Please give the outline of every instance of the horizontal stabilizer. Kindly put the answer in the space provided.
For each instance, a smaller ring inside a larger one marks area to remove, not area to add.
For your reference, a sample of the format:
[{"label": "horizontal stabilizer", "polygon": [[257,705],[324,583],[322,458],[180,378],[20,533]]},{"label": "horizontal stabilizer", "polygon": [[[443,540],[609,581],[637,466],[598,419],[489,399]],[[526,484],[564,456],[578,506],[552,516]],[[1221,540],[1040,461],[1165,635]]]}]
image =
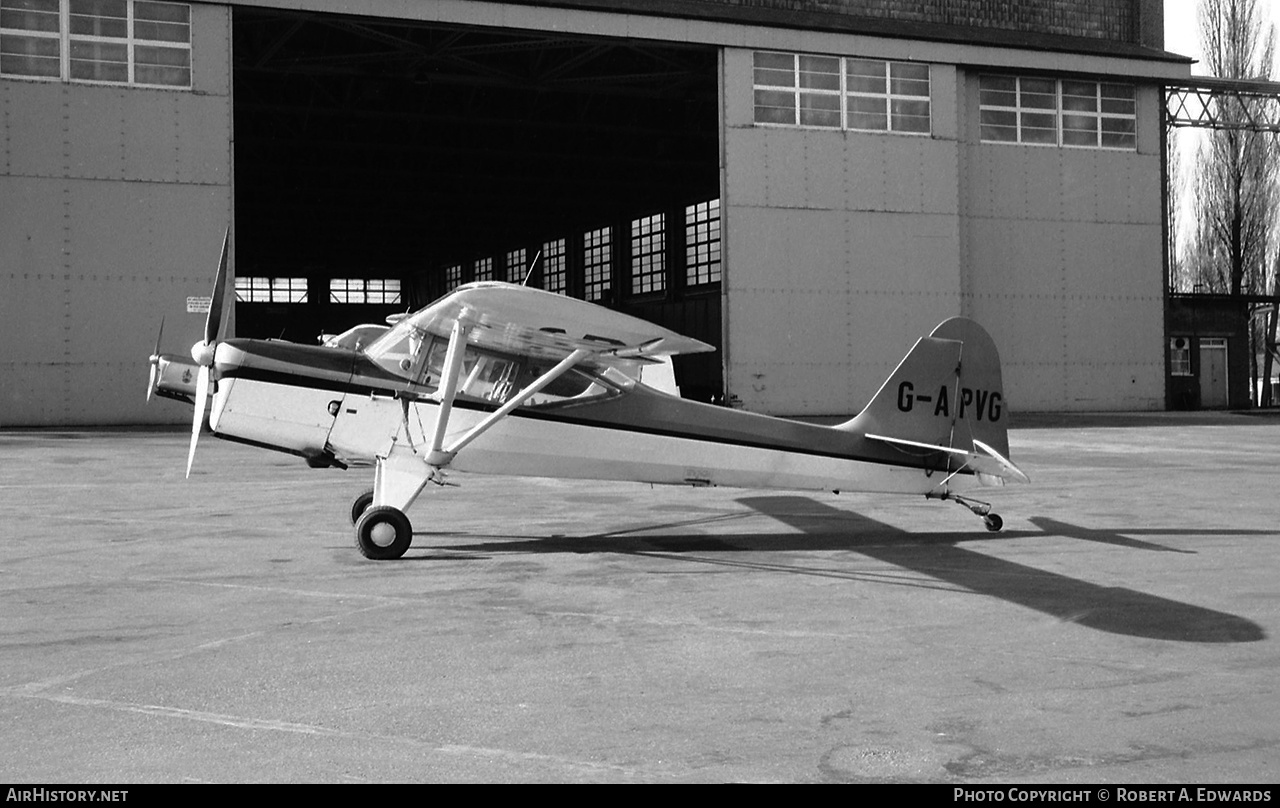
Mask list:
[{"label": "horizontal stabilizer", "polygon": [[923,456],[935,453],[943,453],[960,461],[962,467],[966,467],[976,473],[1024,483],[1030,483],[1029,477],[1010,461],[1002,456],[988,445],[978,440],[972,440],[976,451],[967,451],[957,448],[867,433],[866,439],[877,441],[910,452],[915,452]]}]

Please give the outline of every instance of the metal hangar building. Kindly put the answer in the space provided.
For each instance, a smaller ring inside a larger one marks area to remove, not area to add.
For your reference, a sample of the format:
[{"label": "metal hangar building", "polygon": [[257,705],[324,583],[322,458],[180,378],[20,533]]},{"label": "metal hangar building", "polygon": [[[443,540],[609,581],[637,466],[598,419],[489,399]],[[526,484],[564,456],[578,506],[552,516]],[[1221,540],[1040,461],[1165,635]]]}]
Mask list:
[{"label": "metal hangar building", "polygon": [[1016,411],[1163,409],[1166,403],[1162,86],[1188,77],[1190,60],[1164,51],[1160,0],[507,0],[297,0],[211,3],[162,0],[0,0],[0,427],[188,422],[190,412],[170,401],[143,406],[147,365],[163,317],[163,349],[180,353],[199,338],[223,232],[230,229],[236,303],[228,333],[305,341],[424,304],[462,282],[486,278],[527,282],[627,311],[718,345],[719,355],[680,361],[676,371],[685,394],[779,415],[849,414],[863,406],[912,343],[944,318],[961,313],[985,324],[1003,353],[1007,403]]}]

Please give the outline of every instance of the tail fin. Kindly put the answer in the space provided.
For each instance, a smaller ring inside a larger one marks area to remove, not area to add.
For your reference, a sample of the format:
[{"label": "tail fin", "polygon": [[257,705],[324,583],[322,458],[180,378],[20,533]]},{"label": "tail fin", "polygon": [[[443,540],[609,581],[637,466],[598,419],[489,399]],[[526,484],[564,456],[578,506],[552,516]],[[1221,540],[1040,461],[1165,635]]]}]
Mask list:
[{"label": "tail fin", "polygon": [[1006,479],[1030,481],[1008,458],[1007,415],[999,356],[992,338],[978,323],[958,316],[944,321],[927,337],[921,338],[896,368],[860,415],[836,428],[865,435],[869,439],[910,450],[940,452],[953,456],[952,469],[966,465],[990,483],[1000,484]]}]

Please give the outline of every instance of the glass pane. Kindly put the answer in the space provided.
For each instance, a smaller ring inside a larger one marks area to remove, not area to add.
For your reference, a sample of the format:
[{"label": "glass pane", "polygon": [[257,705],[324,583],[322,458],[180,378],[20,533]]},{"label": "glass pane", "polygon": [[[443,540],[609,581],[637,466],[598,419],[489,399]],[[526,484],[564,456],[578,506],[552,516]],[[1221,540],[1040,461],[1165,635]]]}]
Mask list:
[{"label": "glass pane", "polygon": [[846,73],[847,91],[852,92],[882,94],[886,93],[886,63],[880,61],[848,59],[846,63]]},{"label": "glass pane", "polygon": [[839,128],[841,124],[840,115],[840,95],[800,94],[800,123],[803,125]]},{"label": "glass pane", "polygon": [[1102,146],[1109,148],[1115,148],[1132,149],[1136,148],[1136,121],[1132,119],[1103,118],[1101,122],[1102,128]]},{"label": "glass pane", "polygon": [[1056,109],[1057,103],[1056,84],[1054,80],[1022,79],[1020,89],[1020,102],[1022,107],[1041,109]]},{"label": "glass pane", "polygon": [[983,124],[980,127],[980,136],[983,141],[1017,143],[1017,132],[1016,127],[1006,127]]},{"label": "glass pane", "polygon": [[74,35],[119,38],[128,38],[127,20],[127,0],[70,0],[70,33]]},{"label": "glass pane", "polygon": [[894,99],[891,105],[893,130],[903,132],[926,133],[930,131],[930,102],[925,100]]},{"label": "glass pane", "polygon": [[1096,147],[1098,144],[1098,134],[1096,130],[1080,129],[1073,129],[1067,128],[1064,121],[1063,138],[1063,145],[1069,146]]},{"label": "glass pane", "polygon": [[1000,92],[983,90],[981,93],[980,104],[983,107],[993,107],[1016,108],[1016,93],[1012,92]]},{"label": "glass pane", "polygon": [[1076,82],[1063,82],[1063,89],[1062,104],[1064,110],[1075,111],[1094,112],[1098,109],[1097,88],[1096,84],[1084,84]]},{"label": "glass pane", "polygon": [[930,92],[929,81],[920,81],[912,79],[893,79],[891,83],[891,93],[898,95],[904,95],[928,98]]},{"label": "glass pane", "polygon": [[930,92],[929,79],[929,68],[928,64],[910,63],[892,63],[890,67],[891,71],[891,92],[895,94],[928,97]]},{"label": "glass pane", "polygon": [[1011,107],[1016,106],[1016,78],[1003,76],[980,76],[980,105],[985,106],[996,106]]},{"label": "glass pane", "polygon": [[928,64],[912,62],[893,62],[891,65],[891,74],[894,79],[915,80],[921,80],[927,83],[930,76]]},{"label": "glass pane", "polygon": [[190,68],[190,50],[185,48],[178,48],[144,45],[135,45],[135,66],[159,66],[185,68]]},{"label": "glass pane", "polygon": [[1127,115],[1131,116],[1136,114],[1136,106],[1135,101],[1132,97],[1124,98],[1108,97],[1105,88],[1102,100],[1102,111],[1107,113],[1114,114]]},{"label": "glass pane", "polygon": [[71,44],[70,78],[93,81],[128,82],[127,44],[110,42],[73,40]]},{"label": "glass pane", "polygon": [[190,24],[190,7],[185,4],[160,2],[153,2],[149,0],[135,0],[134,9],[134,15],[135,21],[157,21],[175,23]]},{"label": "glass pane", "polygon": [[791,54],[755,52],[754,57],[754,82],[756,86],[790,87],[796,86],[795,73],[795,57]]},{"label": "glass pane", "polygon": [[871,131],[887,131],[888,125],[887,103],[885,97],[851,96],[847,98],[848,127],[852,129]]},{"label": "glass pane", "polygon": [[134,27],[134,35],[137,39],[148,41],[170,42],[188,44],[190,37],[190,30],[189,25],[172,23],[139,21],[135,20]]},{"label": "glass pane", "polygon": [[755,90],[755,122],[760,123],[785,124],[795,125],[796,121],[795,96],[794,92],[769,90]]},{"label": "glass pane", "polygon": [[142,85],[152,85],[182,87],[191,87],[191,72],[189,68],[136,65],[135,70],[135,83]]},{"label": "glass pane", "polygon": [[27,31],[57,33],[60,29],[58,0],[0,0],[0,28]]},{"label": "glass pane", "polygon": [[1021,117],[1021,142],[1041,144],[1057,144],[1057,116],[1053,114],[1035,113],[1023,113]]},{"label": "glass pane", "polygon": [[840,91],[839,59],[835,57],[803,56],[799,57],[800,71],[800,87],[807,89],[817,89],[835,91]]},{"label": "glass pane", "polygon": [[983,141],[1008,142],[1017,142],[1017,134],[1016,113],[1012,111],[983,109],[980,114],[980,136]]},{"label": "glass pane", "polygon": [[11,48],[21,47],[21,43],[14,45],[10,40],[21,40],[25,37],[0,37],[0,74],[7,75],[58,78],[61,72],[60,59],[58,55],[44,56],[11,52]]}]

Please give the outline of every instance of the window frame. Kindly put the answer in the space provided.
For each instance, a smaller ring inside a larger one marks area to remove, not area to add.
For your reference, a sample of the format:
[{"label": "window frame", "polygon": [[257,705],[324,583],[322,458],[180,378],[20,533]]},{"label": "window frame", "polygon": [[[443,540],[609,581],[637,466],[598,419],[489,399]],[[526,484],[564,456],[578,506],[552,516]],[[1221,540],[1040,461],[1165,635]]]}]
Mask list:
[{"label": "window frame", "polygon": [[[17,40],[48,40],[56,43],[56,54],[14,53],[0,56],[0,78],[112,86],[127,86],[152,89],[193,90],[192,4],[165,0],[115,0],[123,5],[124,17],[109,15],[107,6],[112,0],[51,0],[57,7],[57,29],[24,28],[0,23],[0,54],[7,43]],[[11,23],[31,14],[50,15],[53,10],[23,8],[22,0],[2,0],[4,15]],[[33,59],[57,59],[57,72],[14,71],[12,66]],[[156,19],[144,13],[148,7],[182,9],[183,21]],[[152,75],[174,70],[185,82],[162,82],[138,78],[140,71]],[[185,32],[185,40],[156,38],[139,35],[140,30],[158,32],[176,30]],[[101,76],[103,65],[123,66],[124,76],[106,77]],[[117,21],[123,25],[123,33],[103,32],[103,21]],[[184,55],[177,62],[167,65],[159,54],[165,51]],[[103,55],[112,51],[118,58],[113,61]],[[94,75],[80,74],[84,69],[92,70]],[[139,62],[148,55],[153,61]],[[145,10],[139,17],[139,6]]]},{"label": "window frame", "polygon": [[630,277],[629,290],[631,295],[636,296],[664,294],[667,290],[666,267],[666,214],[662,211],[632,219],[629,230],[630,250]]},{"label": "window frame", "polygon": [[[1110,82],[1095,78],[1070,78],[998,73],[982,73],[978,75],[979,97],[979,141],[983,143],[1129,152],[1136,152],[1138,141],[1137,86],[1126,82]],[[1053,141],[1028,136],[1023,132],[1050,132],[1047,126],[1027,126],[1026,121],[1053,117]],[[1035,83],[1047,84],[1053,83],[1052,106],[1033,101],[1038,98],[1049,98],[1050,93],[1035,89]],[[1080,88],[1092,85],[1093,95],[1065,91],[1071,85]],[[1072,133],[1093,133],[1093,143],[1087,142]],[[996,98],[1010,95],[1013,103],[993,103]],[[1013,138],[993,137],[999,131],[1012,132]],[[1086,120],[1093,121],[1092,127],[1088,130],[1078,124]],[[995,82],[1012,82],[1012,88],[995,86]],[[1092,110],[1082,105],[1084,98],[1092,101]],[[997,116],[1006,116],[1006,122],[997,122]],[[1125,95],[1113,94],[1123,87]],[[1024,91],[1024,84],[1032,84],[1031,88]],[[1117,106],[1127,109],[1117,112]],[[1112,95],[1105,94],[1110,87]]]},{"label": "window frame", "polygon": [[[752,70],[753,104],[753,122],[755,126],[828,130],[930,137],[933,129],[932,108],[932,64],[922,61],[843,56],[823,56],[793,52],[753,50]],[[850,107],[856,102],[882,102],[884,127],[855,126],[850,123]],[[883,84],[880,89],[853,88],[857,76],[870,77],[871,73],[850,73],[856,64],[877,64],[883,67]],[[785,94],[790,96],[790,120],[762,120],[761,110],[785,110],[781,103],[767,104],[768,99],[778,103]],[[832,111],[822,107],[819,99],[836,98],[838,123],[816,122],[818,116]],[[902,86],[923,81],[925,85],[924,95],[900,91]],[[790,84],[778,82],[784,72],[781,60],[791,56]],[[837,74],[813,69],[820,61],[835,61]],[[926,121],[924,130],[902,126],[900,122],[922,118]],[[906,73],[923,68],[924,78],[895,75],[895,68]],[[910,104],[923,105],[924,115],[910,114],[905,110]],[[820,76],[836,77],[835,86],[822,86]],[[761,83],[771,77],[778,83]],[[805,120],[805,111],[810,112],[810,120]],[[805,71],[806,59],[810,69]]]},{"label": "window frame", "polygon": [[607,300],[612,293],[613,285],[612,260],[613,240],[613,227],[606,226],[584,232],[582,236],[583,258],[583,299],[592,302]]},{"label": "window frame", "polygon": [[401,280],[392,278],[329,278],[329,303],[344,305],[372,304],[377,305],[400,305],[403,292]]},{"label": "window frame", "polygon": [[308,302],[308,278],[295,276],[236,276],[234,286],[235,302],[252,304],[261,303],[282,304],[299,304]]},{"label": "window frame", "polygon": [[542,288],[546,291],[568,296],[568,283],[567,240],[563,238],[547,240],[542,246]]},{"label": "window frame", "polygon": [[685,206],[685,285],[691,289],[719,284],[722,276],[722,238],[720,200],[717,198]]}]

